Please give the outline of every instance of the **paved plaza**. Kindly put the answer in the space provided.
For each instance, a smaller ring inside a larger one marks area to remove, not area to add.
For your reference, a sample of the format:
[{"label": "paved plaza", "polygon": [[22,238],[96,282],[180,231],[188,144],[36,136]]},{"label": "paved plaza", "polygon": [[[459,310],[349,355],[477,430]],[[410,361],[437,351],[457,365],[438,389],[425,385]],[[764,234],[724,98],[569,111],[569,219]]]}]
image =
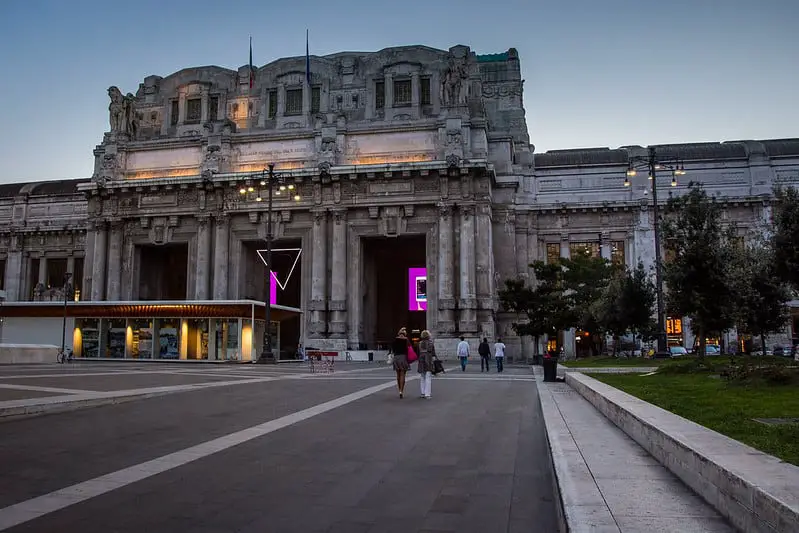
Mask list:
[{"label": "paved plaza", "polygon": [[454,367],[444,376],[434,379],[432,401],[418,399],[419,379],[408,381],[405,400],[397,397],[393,374],[385,364],[338,363],[334,374],[312,373],[303,364],[244,365],[74,363],[0,368],[0,406],[58,397],[58,401],[146,390],[159,391],[157,395],[132,397],[130,401],[37,416],[7,418],[0,423],[0,530],[16,532],[102,531],[106,532],[177,531],[206,532],[369,532],[456,531],[461,532],[556,531],[555,495],[548,467],[548,450],[535,384],[528,368],[507,368],[503,374],[481,374],[476,364],[463,373]]}]

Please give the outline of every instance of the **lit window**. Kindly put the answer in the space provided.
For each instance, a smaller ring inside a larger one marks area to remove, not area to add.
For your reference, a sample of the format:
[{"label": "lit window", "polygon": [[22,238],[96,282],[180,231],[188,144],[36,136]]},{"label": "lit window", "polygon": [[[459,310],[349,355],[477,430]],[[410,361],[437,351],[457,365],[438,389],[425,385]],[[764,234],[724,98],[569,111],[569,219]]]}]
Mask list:
[{"label": "lit window", "polygon": [[625,241],[613,241],[611,244],[611,262],[615,265],[621,266],[625,265]]},{"label": "lit window", "polygon": [[560,259],[561,250],[560,249],[560,243],[546,243],[546,258],[548,264],[552,264],[558,262]]},{"label": "lit window", "polygon": [[600,244],[597,242],[572,242],[570,245],[570,254],[571,258],[575,258],[581,255],[584,256],[597,258],[601,256],[600,249]]}]

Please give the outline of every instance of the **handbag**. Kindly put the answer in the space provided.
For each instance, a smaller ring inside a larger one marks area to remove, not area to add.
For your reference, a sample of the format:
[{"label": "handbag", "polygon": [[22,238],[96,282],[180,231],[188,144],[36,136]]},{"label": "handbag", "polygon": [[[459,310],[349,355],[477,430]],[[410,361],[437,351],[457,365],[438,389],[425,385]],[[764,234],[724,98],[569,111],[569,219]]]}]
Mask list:
[{"label": "handbag", "polygon": [[437,358],[436,357],[433,361],[433,369],[432,373],[435,375],[442,373],[445,373],[445,368],[444,370],[443,363]]},{"label": "handbag", "polygon": [[418,357],[416,353],[413,348],[412,344],[408,343],[408,347],[407,360],[410,363],[417,361]]}]

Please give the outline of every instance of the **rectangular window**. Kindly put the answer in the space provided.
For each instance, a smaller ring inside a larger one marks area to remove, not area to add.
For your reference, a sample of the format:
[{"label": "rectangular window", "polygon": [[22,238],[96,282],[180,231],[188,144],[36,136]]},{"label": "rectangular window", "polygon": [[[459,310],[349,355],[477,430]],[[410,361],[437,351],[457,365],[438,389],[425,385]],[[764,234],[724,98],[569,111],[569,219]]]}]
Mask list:
[{"label": "rectangular window", "polygon": [[170,117],[170,123],[173,127],[178,124],[179,116],[179,103],[176,99],[171,102]]},{"label": "rectangular window", "polygon": [[611,262],[615,265],[624,266],[626,262],[625,257],[625,241],[613,241],[611,244]]},{"label": "rectangular window", "polygon": [[393,107],[410,105],[412,100],[411,80],[397,80],[393,82],[394,96]]},{"label": "rectangular window", "polygon": [[292,89],[286,91],[285,115],[298,115],[302,114],[302,89]]},{"label": "rectangular window", "polygon": [[430,78],[420,78],[420,101],[421,105],[431,105],[432,102],[431,97],[431,83]]},{"label": "rectangular window", "polygon": [[318,87],[313,87],[311,90],[311,113],[317,113],[320,111],[320,107],[321,89]]},{"label": "rectangular window", "polygon": [[268,118],[275,118],[277,110],[277,90],[270,90],[268,96],[269,100],[268,105]]},{"label": "rectangular window", "polygon": [[552,264],[558,262],[560,259],[561,252],[560,247],[560,243],[546,243],[546,259],[548,264]]},{"label": "rectangular window", "polygon": [[381,109],[385,107],[385,85],[384,81],[376,81],[375,84],[375,105],[376,109]]},{"label": "rectangular window", "polygon": [[5,290],[4,283],[6,264],[6,260],[4,259],[0,259],[0,290]]},{"label": "rectangular window", "polygon": [[201,117],[201,99],[197,98],[193,99],[186,100],[186,114],[185,123],[196,123],[200,121]]},{"label": "rectangular window", "polygon": [[84,265],[84,258],[75,258],[74,263],[73,283],[74,291],[74,301],[81,301],[81,293],[83,277]]},{"label": "rectangular window", "polygon": [[572,242],[570,245],[570,254],[571,258],[575,258],[579,255],[596,258],[601,257],[600,248],[600,244],[597,242]]},{"label": "rectangular window", "polygon": [[218,117],[219,101],[219,96],[211,96],[209,100],[209,121],[212,122],[216,121]]}]

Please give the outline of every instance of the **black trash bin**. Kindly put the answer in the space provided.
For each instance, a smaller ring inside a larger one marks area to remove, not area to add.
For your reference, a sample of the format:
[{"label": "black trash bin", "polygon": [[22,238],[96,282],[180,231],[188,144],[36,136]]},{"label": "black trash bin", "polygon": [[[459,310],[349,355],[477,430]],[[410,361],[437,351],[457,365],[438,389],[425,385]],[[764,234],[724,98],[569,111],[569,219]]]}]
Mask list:
[{"label": "black trash bin", "polygon": [[546,357],[543,359],[544,381],[547,382],[555,382],[557,377],[557,373],[558,357]]},{"label": "black trash bin", "polygon": [[374,358],[374,352],[370,352],[372,351],[368,352],[368,360],[369,362],[373,362]]}]

